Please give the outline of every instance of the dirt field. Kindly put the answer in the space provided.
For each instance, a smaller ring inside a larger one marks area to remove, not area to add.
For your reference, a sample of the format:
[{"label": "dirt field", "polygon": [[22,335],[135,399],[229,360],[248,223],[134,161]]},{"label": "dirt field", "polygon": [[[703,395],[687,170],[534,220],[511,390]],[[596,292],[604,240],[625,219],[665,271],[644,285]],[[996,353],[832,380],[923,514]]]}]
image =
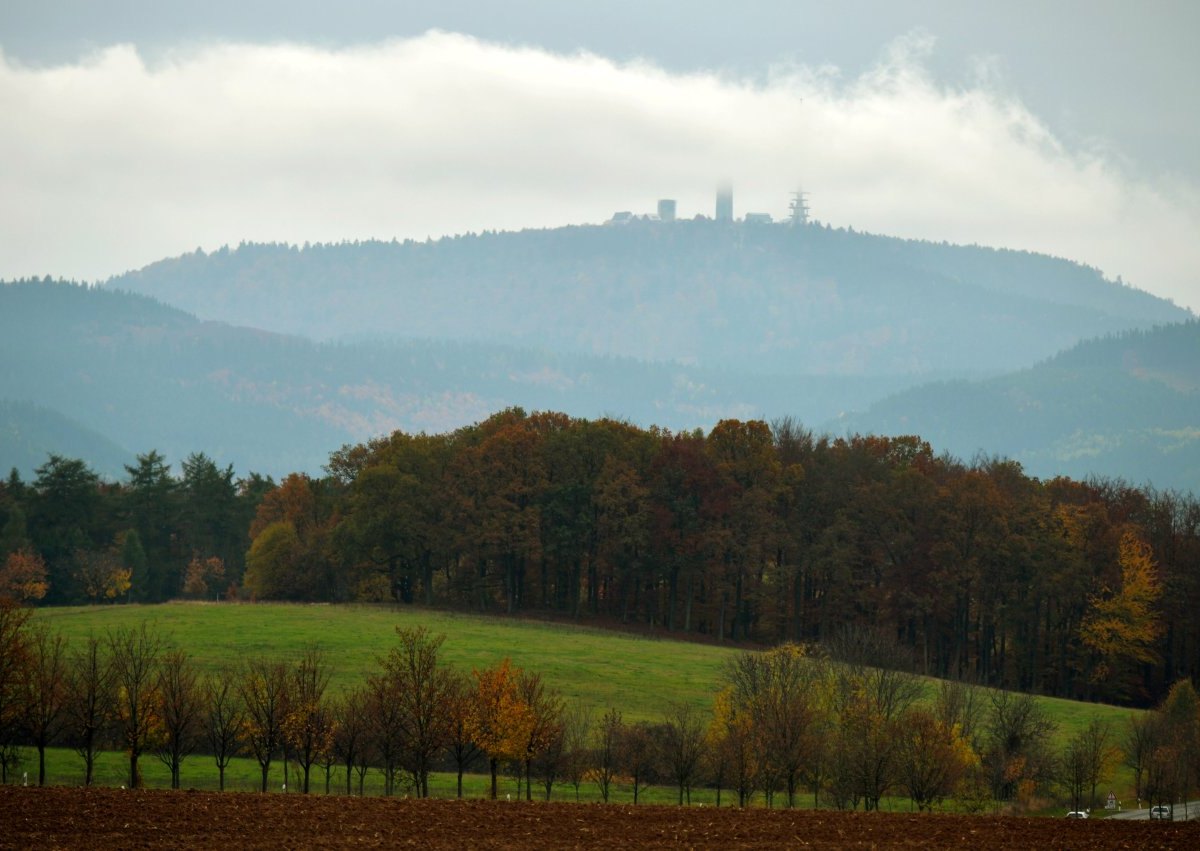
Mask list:
[{"label": "dirt field", "polygon": [[0,848],[211,848],[410,847],[434,849],[495,848],[660,848],[717,847],[723,849],[776,848],[969,848],[1143,849],[1200,848],[1200,822],[1168,824],[1146,822],[851,813],[659,807],[329,797],[271,794],[134,791],[97,789],[0,787]]}]

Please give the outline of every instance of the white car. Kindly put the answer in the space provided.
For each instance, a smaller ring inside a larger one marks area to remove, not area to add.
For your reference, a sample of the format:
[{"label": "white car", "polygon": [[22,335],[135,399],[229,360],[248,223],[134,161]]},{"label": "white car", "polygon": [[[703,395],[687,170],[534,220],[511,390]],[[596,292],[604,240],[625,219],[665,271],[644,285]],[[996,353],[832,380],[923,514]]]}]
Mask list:
[{"label": "white car", "polygon": [[1150,809],[1149,814],[1149,819],[1155,819],[1166,820],[1171,819],[1171,808],[1164,806],[1155,806]]},{"label": "white car", "polygon": [[1067,813],[1066,817],[1070,819],[1086,819],[1089,817],[1087,812],[1081,811],[1073,811]]}]

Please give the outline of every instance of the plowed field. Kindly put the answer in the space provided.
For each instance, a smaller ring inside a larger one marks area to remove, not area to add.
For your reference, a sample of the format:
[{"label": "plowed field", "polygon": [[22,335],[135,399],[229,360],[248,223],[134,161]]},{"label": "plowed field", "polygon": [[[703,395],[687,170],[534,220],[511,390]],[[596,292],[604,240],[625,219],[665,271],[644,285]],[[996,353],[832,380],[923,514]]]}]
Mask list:
[{"label": "plowed field", "polygon": [[505,848],[667,848],[714,847],[723,849],[774,848],[965,848],[974,851],[993,848],[1132,849],[1200,848],[1200,822],[1167,824],[1144,822],[796,811],[431,800],[366,799],[301,795],[146,791],[96,789],[0,787],[0,848],[254,848],[411,847],[427,849]]}]

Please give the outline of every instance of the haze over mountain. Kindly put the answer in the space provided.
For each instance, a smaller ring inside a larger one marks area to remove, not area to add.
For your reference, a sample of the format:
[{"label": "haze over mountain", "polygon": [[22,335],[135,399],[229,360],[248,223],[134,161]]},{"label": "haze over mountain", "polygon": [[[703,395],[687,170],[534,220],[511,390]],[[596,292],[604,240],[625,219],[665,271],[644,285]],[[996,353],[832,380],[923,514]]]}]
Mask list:
[{"label": "haze over mountain", "polygon": [[[156,449],[175,462],[199,450],[246,473],[318,472],[334,448],[393,430],[446,432],[513,405],[586,417],[612,416],[677,430],[710,427],[721,419],[795,417],[812,427],[920,433],[941,450],[1015,454],[1041,474],[1104,472],[1139,481],[1172,471],[1128,453],[1089,469],[1100,453],[1075,454],[1073,465],[1056,468],[1058,432],[1017,446],[1003,440],[1003,424],[984,436],[931,421],[926,435],[912,418],[872,421],[852,414],[901,391],[933,393],[953,408],[954,394],[915,387],[923,382],[986,375],[1028,366],[1084,339],[1186,319],[1191,315],[1163,300],[1111,281],[1083,266],[1027,253],[905,241],[811,226],[638,221],[628,225],[478,235],[421,243],[369,243],[299,248],[255,245],[165,260],[96,289],[45,281],[0,286],[0,398],[41,406],[93,431],[126,454]],[[1155,404],[1145,403],[1143,428],[1179,429],[1186,412],[1154,424]],[[0,464],[28,468],[28,457],[0,450]],[[207,321],[127,288],[206,312]],[[1087,410],[1090,426],[1112,430],[1102,411]],[[1089,373],[1103,395],[1109,364]],[[69,454],[78,443],[33,442]],[[1049,410],[1071,394],[1060,392],[1042,401]],[[939,384],[971,395],[976,384]],[[1192,476],[1181,466],[1171,484]]]},{"label": "haze over mountain", "polygon": [[[0,284],[0,398],[38,404],[101,434],[129,455],[156,449],[174,463],[199,450],[236,469],[280,476],[297,470],[317,474],[333,449],[395,430],[440,432],[468,424],[508,406],[562,410],[581,416],[610,416],[677,429],[705,428],[726,417],[750,418],[778,409],[815,423],[864,405],[899,386],[893,377],[853,378],[746,374],[732,371],[455,341],[399,340],[388,342],[326,343],[203,320],[144,296],[48,281]],[[85,458],[102,472],[119,476],[109,450],[91,451],[77,440],[59,439],[54,431],[33,435],[27,417],[16,430],[22,440],[0,441],[0,469],[16,466],[27,474],[42,458],[31,461],[27,446]]]},{"label": "haze over mountain", "polygon": [[1086,341],[1029,369],[985,380],[930,383],[901,392],[871,406],[863,413],[842,418],[838,429],[878,434],[917,433],[937,448],[967,459],[980,452],[1019,460],[1030,474],[1046,478],[1061,475],[1080,479],[1093,475],[1122,478],[1134,484],[1153,483],[1156,487],[1200,491],[1200,322],[1189,322]]},{"label": "haze over mountain", "polygon": [[1192,314],[1152,295],[1107,280],[1094,269],[1036,254],[892,239],[813,225],[793,227],[694,220],[471,235],[422,243],[374,242],[319,246],[249,245],[169,259],[108,281],[107,287],[150,295],[206,318],[317,338],[414,337],[502,343],[542,349],[685,363],[760,374],[960,376],[1020,368],[1092,336],[1186,319]]}]

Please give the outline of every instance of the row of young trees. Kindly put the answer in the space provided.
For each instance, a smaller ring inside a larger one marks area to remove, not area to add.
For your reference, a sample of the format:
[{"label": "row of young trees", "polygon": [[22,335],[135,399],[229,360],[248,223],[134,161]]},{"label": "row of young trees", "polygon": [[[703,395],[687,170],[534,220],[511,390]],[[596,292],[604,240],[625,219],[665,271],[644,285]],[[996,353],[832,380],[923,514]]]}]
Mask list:
[{"label": "row of young trees", "polygon": [[968,464],[935,452],[917,437],[828,439],[792,422],[722,421],[708,433],[681,433],[511,409],[452,433],[389,436],[333,452],[325,476],[288,475],[279,485],[255,476],[239,481],[202,455],[188,458],[177,481],[157,452],[140,457],[123,484],[100,483],[81,462],[52,457],[30,485],[13,476],[0,488],[0,583],[50,602],[117,599],[153,601],[181,595],[296,600],[394,600],[508,613],[535,611],[576,618],[594,618],[724,640],[820,642],[849,626],[881,625],[917,654],[923,673],[1054,695],[1151,705],[1179,678],[1200,676],[1200,538],[1200,505],[1194,497],[1106,481],[1033,480],[1015,462],[983,458]]},{"label": "row of young trees", "polygon": [[1167,804],[1189,795],[1200,783],[1200,700],[1187,680],[1176,685],[1158,710],[1132,717],[1123,731],[1096,720],[1064,743],[1033,697],[944,681],[931,701],[924,699],[921,679],[895,666],[904,662],[895,645],[877,632],[846,631],[820,653],[796,644],[737,655],[726,666],[711,712],[686,704],[668,705],[658,721],[626,722],[614,707],[597,717],[563,699],[535,673],[515,669],[506,661],[465,676],[439,659],[443,637],[417,629],[397,629],[397,641],[365,680],[339,696],[328,695],[330,670],[320,651],[310,648],[292,663],[262,659],[202,676],[191,658],[146,626],[117,630],[72,649],[61,637],[28,622],[29,610],[0,603],[0,782],[12,782],[23,746],[37,748],[39,783],[45,783],[45,748],[67,744],[81,756],[85,785],[92,782],[100,749],[119,746],[129,758],[128,784],[140,785],[139,759],[153,753],[170,769],[172,788],[179,788],[182,763],[200,752],[214,761],[221,790],[231,759],[242,754],[258,761],[264,793],[275,760],[296,768],[295,788],[309,793],[314,771],[323,771],[328,795],[335,766],[344,774],[345,794],[363,793],[367,773],[379,772],[385,796],[401,788],[428,797],[433,770],[453,770],[461,798],[464,773],[483,766],[490,776],[490,796],[496,798],[499,772],[507,769],[530,800],[536,788],[549,801],[555,786],[593,784],[606,802],[619,782],[629,787],[635,804],[648,785],[672,786],[684,805],[697,787],[715,788],[718,806],[727,790],[740,805],[794,806],[809,792],[814,806],[876,810],[886,796],[906,796],[923,812],[952,799],[962,809],[979,810],[1001,801],[1023,806],[1052,794],[1069,801],[1073,810],[1096,805],[1098,790],[1122,758],[1132,768],[1138,799]]}]

